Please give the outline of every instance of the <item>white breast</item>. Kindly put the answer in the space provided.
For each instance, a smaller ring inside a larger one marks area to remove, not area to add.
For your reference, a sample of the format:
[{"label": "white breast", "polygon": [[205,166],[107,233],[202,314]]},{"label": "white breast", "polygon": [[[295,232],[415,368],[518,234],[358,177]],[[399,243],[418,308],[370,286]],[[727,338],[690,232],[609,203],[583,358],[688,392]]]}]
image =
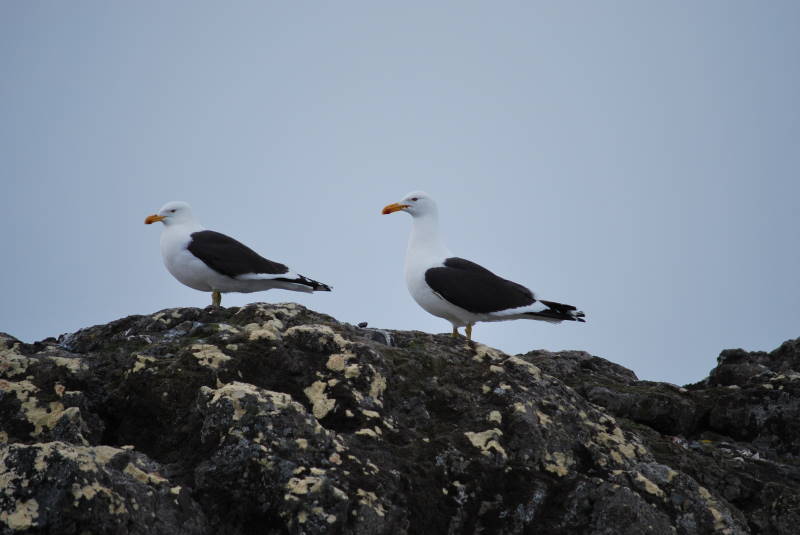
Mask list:
[{"label": "white breast", "polygon": [[214,274],[212,270],[188,251],[187,247],[191,238],[191,234],[179,228],[165,228],[162,233],[160,242],[163,261],[168,271],[180,282],[194,289],[202,291],[210,291],[214,289],[210,283],[210,279]]}]

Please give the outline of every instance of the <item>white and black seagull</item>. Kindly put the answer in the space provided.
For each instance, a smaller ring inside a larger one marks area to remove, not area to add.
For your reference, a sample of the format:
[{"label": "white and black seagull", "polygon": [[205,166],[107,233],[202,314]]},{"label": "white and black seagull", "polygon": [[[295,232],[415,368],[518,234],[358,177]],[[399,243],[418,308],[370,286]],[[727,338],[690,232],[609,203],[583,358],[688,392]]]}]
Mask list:
[{"label": "white and black seagull", "polygon": [[382,213],[389,214],[399,211],[405,211],[413,217],[413,225],[405,259],[405,277],[410,294],[421,307],[432,315],[446,319],[453,325],[453,337],[458,336],[458,327],[465,326],[467,340],[471,340],[472,326],[479,321],[502,321],[516,319],[530,319],[556,323],[566,320],[584,322],[584,314],[573,306],[537,298],[531,290],[517,283],[502,278],[481,266],[468,260],[453,256],[442,240],[438,228],[438,210],[435,201],[424,192],[418,191],[408,194],[402,201],[385,206]]},{"label": "white and black seagull", "polygon": [[167,269],[178,281],[191,288],[201,291],[212,292],[212,306],[221,306],[221,293],[234,292],[248,293],[276,288],[303,292],[330,291],[331,287],[303,276],[289,269],[286,265],[265,259],[253,250],[229,236],[206,229],[194,218],[190,207],[186,202],[173,201],[164,205],[157,214],[150,215],[145,220],[145,225],[161,221],[164,225],[160,240],[162,257]]}]

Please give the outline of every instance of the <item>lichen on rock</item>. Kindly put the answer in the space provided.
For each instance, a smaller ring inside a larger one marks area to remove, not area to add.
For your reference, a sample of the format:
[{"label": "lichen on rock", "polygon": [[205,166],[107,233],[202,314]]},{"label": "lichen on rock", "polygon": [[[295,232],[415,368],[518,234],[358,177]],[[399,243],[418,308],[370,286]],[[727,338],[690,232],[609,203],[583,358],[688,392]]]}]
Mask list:
[{"label": "lichen on rock", "polygon": [[226,533],[360,534],[475,533],[731,533],[794,533],[800,520],[798,453],[800,446],[800,341],[789,341],[772,353],[723,352],[707,380],[686,387],[639,380],[630,370],[583,352],[508,354],[493,348],[444,335],[356,328],[292,303],[257,303],[243,307],[164,310],[151,315],[132,316],[31,345],[0,333],[0,533]]}]

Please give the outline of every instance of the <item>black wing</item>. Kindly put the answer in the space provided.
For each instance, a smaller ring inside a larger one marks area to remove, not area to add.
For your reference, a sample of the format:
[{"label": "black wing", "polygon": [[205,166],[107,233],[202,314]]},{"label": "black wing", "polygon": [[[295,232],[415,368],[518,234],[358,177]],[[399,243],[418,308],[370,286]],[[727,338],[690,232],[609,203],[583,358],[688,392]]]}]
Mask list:
[{"label": "black wing", "polygon": [[444,267],[429,268],[425,273],[425,281],[436,293],[449,302],[471,312],[478,313],[487,313],[530,305],[536,302],[533,293],[526,287],[498,276],[479,265],[464,259],[453,257],[445,260]]},{"label": "black wing", "polygon": [[201,260],[210,268],[231,278],[250,273],[279,274],[287,273],[289,270],[287,266],[264,258],[254,251],[240,242],[230,237],[215,231],[205,230],[191,234],[191,240],[187,248],[190,252]]}]

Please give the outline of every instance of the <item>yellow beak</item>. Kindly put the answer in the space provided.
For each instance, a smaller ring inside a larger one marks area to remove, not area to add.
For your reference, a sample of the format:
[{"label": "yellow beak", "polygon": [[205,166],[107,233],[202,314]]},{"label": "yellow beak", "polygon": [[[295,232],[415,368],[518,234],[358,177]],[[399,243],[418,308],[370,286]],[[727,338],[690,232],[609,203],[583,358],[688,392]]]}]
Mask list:
[{"label": "yellow beak", "polygon": [[154,214],[152,215],[147,216],[144,222],[146,224],[150,224],[161,221],[166,217]]},{"label": "yellow beak", "polygon": [[394,212],[403,210],[411,205],[397,203],[393,203],[384,207],[382,211],[382,215],[390,214]]}]

